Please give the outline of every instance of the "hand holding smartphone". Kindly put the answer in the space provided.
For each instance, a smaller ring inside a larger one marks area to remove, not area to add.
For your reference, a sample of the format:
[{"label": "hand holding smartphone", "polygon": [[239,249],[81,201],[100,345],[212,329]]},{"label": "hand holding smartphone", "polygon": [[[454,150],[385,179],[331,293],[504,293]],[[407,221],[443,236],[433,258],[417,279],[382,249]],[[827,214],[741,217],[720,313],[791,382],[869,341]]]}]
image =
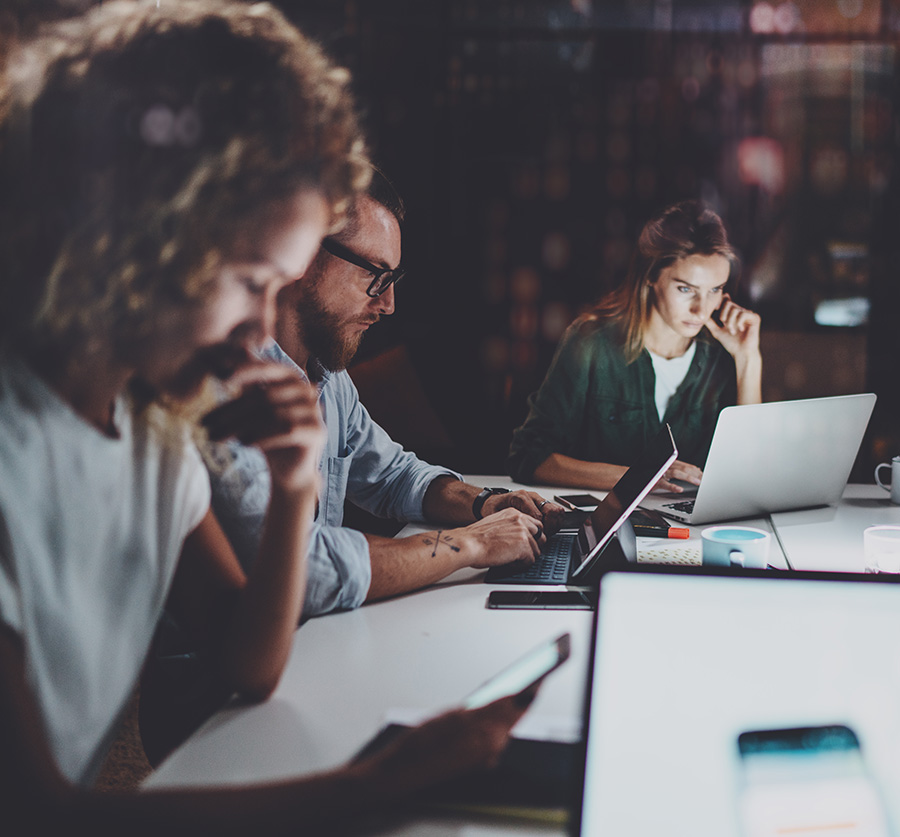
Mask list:
[{"label": "hand holding smartphone", "polygon": [[503,697],[517,694],[540,681],[569,658],[571,647],[570,633],[564,633],[553,640],[539,646],[504,669],[467,696],[462,703],[465,709],[474,709],[485,705]]},{"label": "hand holding smartphone", "polygon": [[[466,709],[476,709],[501,698],[519,694],[540,681],[570,658],[571,638],[569,633],[563,633],[554,639],[541,644],[477,688],[462,700],[462,707]],[[357,761],[378,752],[398,736],[409,729],[407,725],[393,723],[385,725],[352,759]]]}]

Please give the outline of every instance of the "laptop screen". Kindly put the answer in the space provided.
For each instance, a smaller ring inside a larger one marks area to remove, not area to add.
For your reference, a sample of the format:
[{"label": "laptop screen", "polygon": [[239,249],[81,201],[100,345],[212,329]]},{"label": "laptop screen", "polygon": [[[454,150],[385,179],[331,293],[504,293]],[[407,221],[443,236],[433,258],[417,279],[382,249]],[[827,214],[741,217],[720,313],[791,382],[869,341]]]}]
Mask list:
[{"label": "laptop screen", "polygon": [[729,837],[786,834],[888,835],[884,820],[900,821],[900,662],[900,584],[865,575],[744,572],[634,568],[601,576],[585,717],[586,749],[583,790],[576,816],[576,834],[644,837],[649,834]]},{"label": "laptop screen", "polygon": [[634,509],[657,483],[670,464],[677,458],[677,450],[669,426],[665,425],[643,453],[639,460],[629,468],[583,524],[583,558],[572,574],[572,581],[576,582],[590,571],[604,549]]}]

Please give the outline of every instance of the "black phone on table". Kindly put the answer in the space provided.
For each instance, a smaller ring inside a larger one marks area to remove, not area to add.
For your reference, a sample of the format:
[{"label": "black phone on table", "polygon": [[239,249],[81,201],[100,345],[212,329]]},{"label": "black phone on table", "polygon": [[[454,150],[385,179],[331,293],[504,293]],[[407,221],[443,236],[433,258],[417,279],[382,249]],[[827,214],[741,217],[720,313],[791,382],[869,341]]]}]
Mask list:
[{"label": "black phone on table", "polygon": [[590,512],[596,509],[600,502],[600,499],[589,493],[581,493],[579,494],[572,494],[554,495],[553,500],[567,509],[587,511]]},{"label": "black phone on table", "polygon": [[842,724],[805,727],[747,731],[738,736],[738,749],[740,762],[739,815],[745,837],[781,834],[815,834],[850,833],[875,837],[890,837],[894,835],[881,796],[864,761],[858,738],[851,728]]},{"label": "black phone on table", "polygon": [[640,508],[635,509],[629,517],[633,526],[669,528],[670,524],[669,520],[656,510]]},{"label": "black phone on table", "polygon": [[648,536],[666,535],[668,531],[671,527],[669,521],[660,513],[654,510],[638,508],[628,517],[636,536]]},{"label": "black phone on table", "polygon": [[575,590],[538,591],[532,590],[495,590],[489,594],[486,606],[492,609],[562,609],[593,610],[593,601],[586,592]]}]

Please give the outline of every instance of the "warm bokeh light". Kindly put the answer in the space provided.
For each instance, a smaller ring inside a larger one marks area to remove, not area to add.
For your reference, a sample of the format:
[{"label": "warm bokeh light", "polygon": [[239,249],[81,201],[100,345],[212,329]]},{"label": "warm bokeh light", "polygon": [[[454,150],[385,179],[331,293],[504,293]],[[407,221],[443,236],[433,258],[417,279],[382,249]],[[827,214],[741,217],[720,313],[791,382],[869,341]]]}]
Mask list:
[{"label": "warm bokeh light", "polygon": [[754,137],[741,140],[738,146],[738,163],[739,175],[743,183],[758,186],[773,194],[778,194],[783,191],[785,182],[785,165],[783,147],[776,141],[767,137]]},{"label": "warm bokeh light", "polygon": [[749,18],[750,28],[754,33],[763,34],[772,33],[775,29],[775,10],[772,4],[765,2],[759,2],[754,4],[750,12]]}]

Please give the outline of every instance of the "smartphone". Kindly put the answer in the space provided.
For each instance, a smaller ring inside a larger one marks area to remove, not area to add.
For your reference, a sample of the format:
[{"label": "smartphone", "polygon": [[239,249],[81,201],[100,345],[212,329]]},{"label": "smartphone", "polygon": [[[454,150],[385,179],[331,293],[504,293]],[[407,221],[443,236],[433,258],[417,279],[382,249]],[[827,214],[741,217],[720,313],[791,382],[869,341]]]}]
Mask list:
[{"label": "smartphone", "polygon": [[581,510],[590,512],[596,509],[600,502],[600,499],[588,493],[555,495],[553,500],[567,509],[577,510]]},{"label": "smartphone", "polygon": [[634,527],[638,526],[667,529],[670,528],[670,523],[662,514],[655,510],[649,509],[637,508],[630,514],[629,519]]},{"label": "smartphone", "polygon": [[629,515],[629,520],[636,536],[665,536],[671,527],[669,522],[658,511],[638,508]]},{"label": "smartphone", "polygon": [[592,600],[586,593],[575,590],[543,591],[523,590],[497,590],[491,592],[488,597],[486,607],[494,609],[564,609],[593,610]]},{"label": "smartphone", "polygon": [[744,837],[772,837],[789,834],[816,835],[848,834],[857,837],[893,837],[882,798],[865,764],[857,736],[849,726],[837,724],[824,726],[748,731],[738,737],[740,768],[739,795],[739,814]]},{"label": "smartphone", "polygon": [[497,674],[466,697],[463,702],[463,707],[469,709],[478,708],[503,697],[517,694],[542,679],[568,659],[570,655],[570,633],[564,633],[556,638],[539,646]]},{"label": "smartphone", "polygon": [[[501,698],[517,694],[545,677],[569,658],[571,649],[569,632],[543,643],[491,678],[468,695],[462,702],[463,709],[475,709]],[[380,751],[392,741],[409,729],[408,725],[397,723],[388,723],[352,757],[353,763]],[[515,773],[520,779],[521,765]]]}]

